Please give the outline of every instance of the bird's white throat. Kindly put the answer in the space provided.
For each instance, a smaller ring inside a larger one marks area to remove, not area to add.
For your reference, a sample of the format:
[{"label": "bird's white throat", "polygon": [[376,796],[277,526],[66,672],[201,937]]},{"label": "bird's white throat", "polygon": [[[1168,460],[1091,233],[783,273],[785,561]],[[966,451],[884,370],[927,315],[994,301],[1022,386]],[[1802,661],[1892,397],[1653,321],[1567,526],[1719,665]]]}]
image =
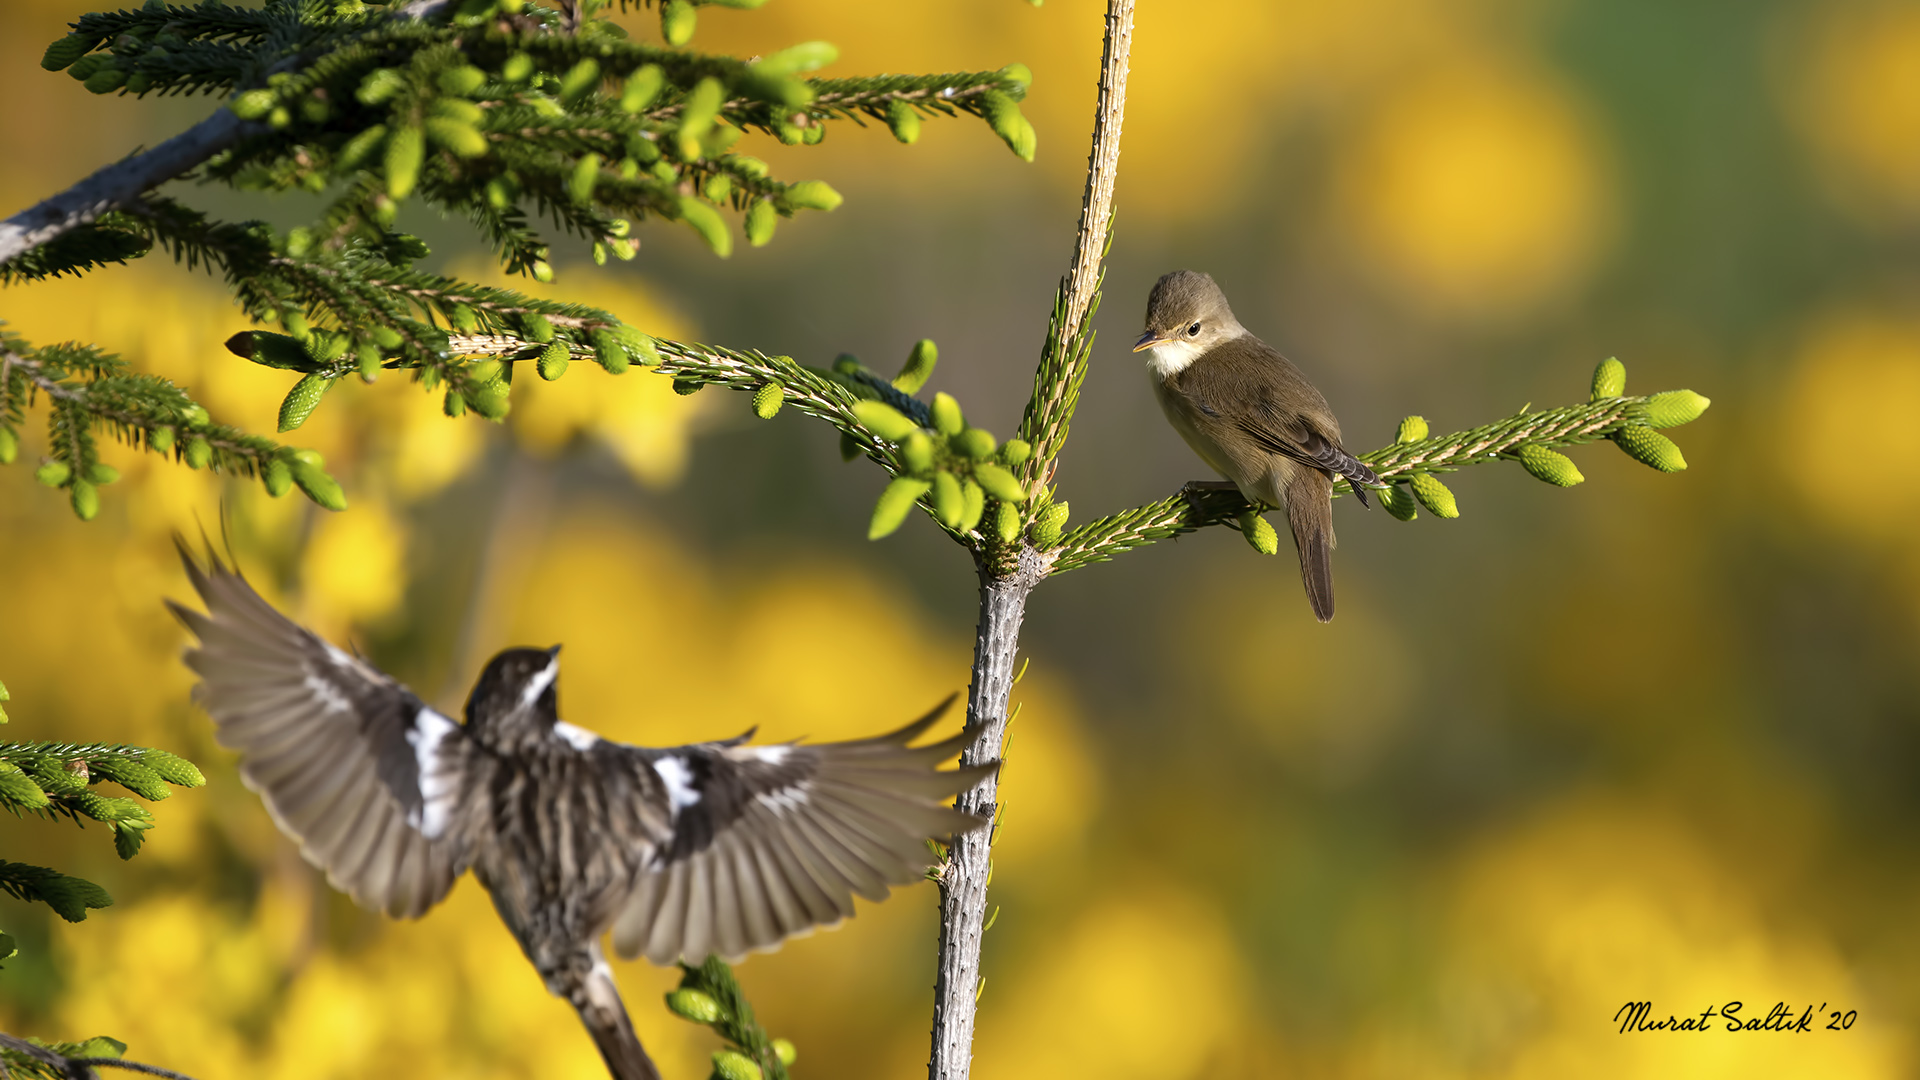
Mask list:
[{"label": "bird's white throat", "polygon": [[1204,351],[1195,344],[1178,341],[1172,341],[1153,346],[1148,351],[1148,369],[1155,378],[1163,381],[1177,375],[1200,357]]}]

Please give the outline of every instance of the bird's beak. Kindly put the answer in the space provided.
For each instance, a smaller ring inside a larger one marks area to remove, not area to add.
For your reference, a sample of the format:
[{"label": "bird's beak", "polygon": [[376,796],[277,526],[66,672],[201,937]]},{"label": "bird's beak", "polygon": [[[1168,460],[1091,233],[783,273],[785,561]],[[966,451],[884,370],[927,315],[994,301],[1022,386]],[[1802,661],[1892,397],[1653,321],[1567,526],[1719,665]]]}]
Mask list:
[{"label": "bird's beak", "polygon": [[1147,331],[1137,341],[1132,351],[1136,353],[1159,345],[1168,344],[1170,339],[1157,335],[1152,331]]}]

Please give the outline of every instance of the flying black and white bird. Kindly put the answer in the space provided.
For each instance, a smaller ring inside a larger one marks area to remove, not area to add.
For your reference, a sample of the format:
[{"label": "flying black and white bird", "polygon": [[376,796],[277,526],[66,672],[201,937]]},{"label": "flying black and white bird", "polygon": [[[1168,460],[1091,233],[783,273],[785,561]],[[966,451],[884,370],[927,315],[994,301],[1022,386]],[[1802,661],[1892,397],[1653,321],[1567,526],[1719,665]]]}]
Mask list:
[{"label": "flying black and white bird", "polygon": [[937,722],[953,698],[898,731],[867,740],[747,746],[749,735],[667,749],[611,742],[557,719],[558,649],[508,648],[487,663],[457,723],[424,704],[407,687],[283,617],[214,554],[201,566],[182,543],[180,553],[207,612],[167,603],[198,639],[184,660],[201,677],[194,696],[214,720],[220,743],[239,752],[241,777],[307,859],[360,905],[397,917],[418,918],[445,896],[462,872],[472,869],[550,992],[574,1005],[616,1080],[654,1080],[658,1075],[632,1028],[598,941],[610,928],[618,955],[698,964],[710,953],[735,958],[854,915],[853,895],[880,901],[891,886],[920,880],[929,860],[924,840],[949,838],[985,823],[942,802],[991,773],[998,765],[939,770],[975,732],[916,747],[907,745]]}]

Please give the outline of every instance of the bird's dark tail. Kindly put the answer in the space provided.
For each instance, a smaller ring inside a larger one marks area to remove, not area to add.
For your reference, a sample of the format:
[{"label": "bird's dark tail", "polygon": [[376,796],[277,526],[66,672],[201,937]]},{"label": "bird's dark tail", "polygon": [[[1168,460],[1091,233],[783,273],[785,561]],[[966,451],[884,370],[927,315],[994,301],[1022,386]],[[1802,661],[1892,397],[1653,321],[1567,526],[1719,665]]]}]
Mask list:
[{"label": "bird's dark tail", "polygon": [[603,1057],[613,1080],[661,1080],[660,1074],[638,1039],[604,958],[596,945],[593,951],[591,967],[563,994],[575,1008]]},{"label": "bird's dark tail", "polygon": [[1334,614],[1334,602],[1331,567],[1331,552],[1335,542],[1331,519],[1331,483],[1320,474],[1302,469],[1288,492],[1287,511],[1299,556],[1303,586],[1316,618],[1323,623],[1331,620]]}]

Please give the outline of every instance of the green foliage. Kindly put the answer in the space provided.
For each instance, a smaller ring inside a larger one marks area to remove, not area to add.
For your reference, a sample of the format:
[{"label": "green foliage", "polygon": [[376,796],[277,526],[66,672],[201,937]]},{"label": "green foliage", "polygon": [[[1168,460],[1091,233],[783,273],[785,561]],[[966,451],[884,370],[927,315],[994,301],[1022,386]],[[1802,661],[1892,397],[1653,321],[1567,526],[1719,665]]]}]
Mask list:
[{"label": "green foliage", "polygon": [[[93,1076],[89,1063],[121,1062],[127,1045],[107,1036],[98,1036],[78,1042],[54,1042],[0,1035],[0,1062],[8,1076],[32,1078],[36,1080],[71,1080],[75,1077]],[[123,1066],[142,1071],[155,1071],[127,1061]],[[161,1075],[176,1075],[160,1070]]]},{"label": "green foliage", "polygon": [[683,978],[678,988],[665,996],[669,1010],[688,1021],[709,1026],[727,1042],[730,1048],[715,1052],[712,1076],[718,1080],[787,1080],[787,1066],[796,1059],[792,1044],[785,1039],[770,1039],[760,1025],[727,964],[716,957],[710,957],[698,967],[682,964]]}]

